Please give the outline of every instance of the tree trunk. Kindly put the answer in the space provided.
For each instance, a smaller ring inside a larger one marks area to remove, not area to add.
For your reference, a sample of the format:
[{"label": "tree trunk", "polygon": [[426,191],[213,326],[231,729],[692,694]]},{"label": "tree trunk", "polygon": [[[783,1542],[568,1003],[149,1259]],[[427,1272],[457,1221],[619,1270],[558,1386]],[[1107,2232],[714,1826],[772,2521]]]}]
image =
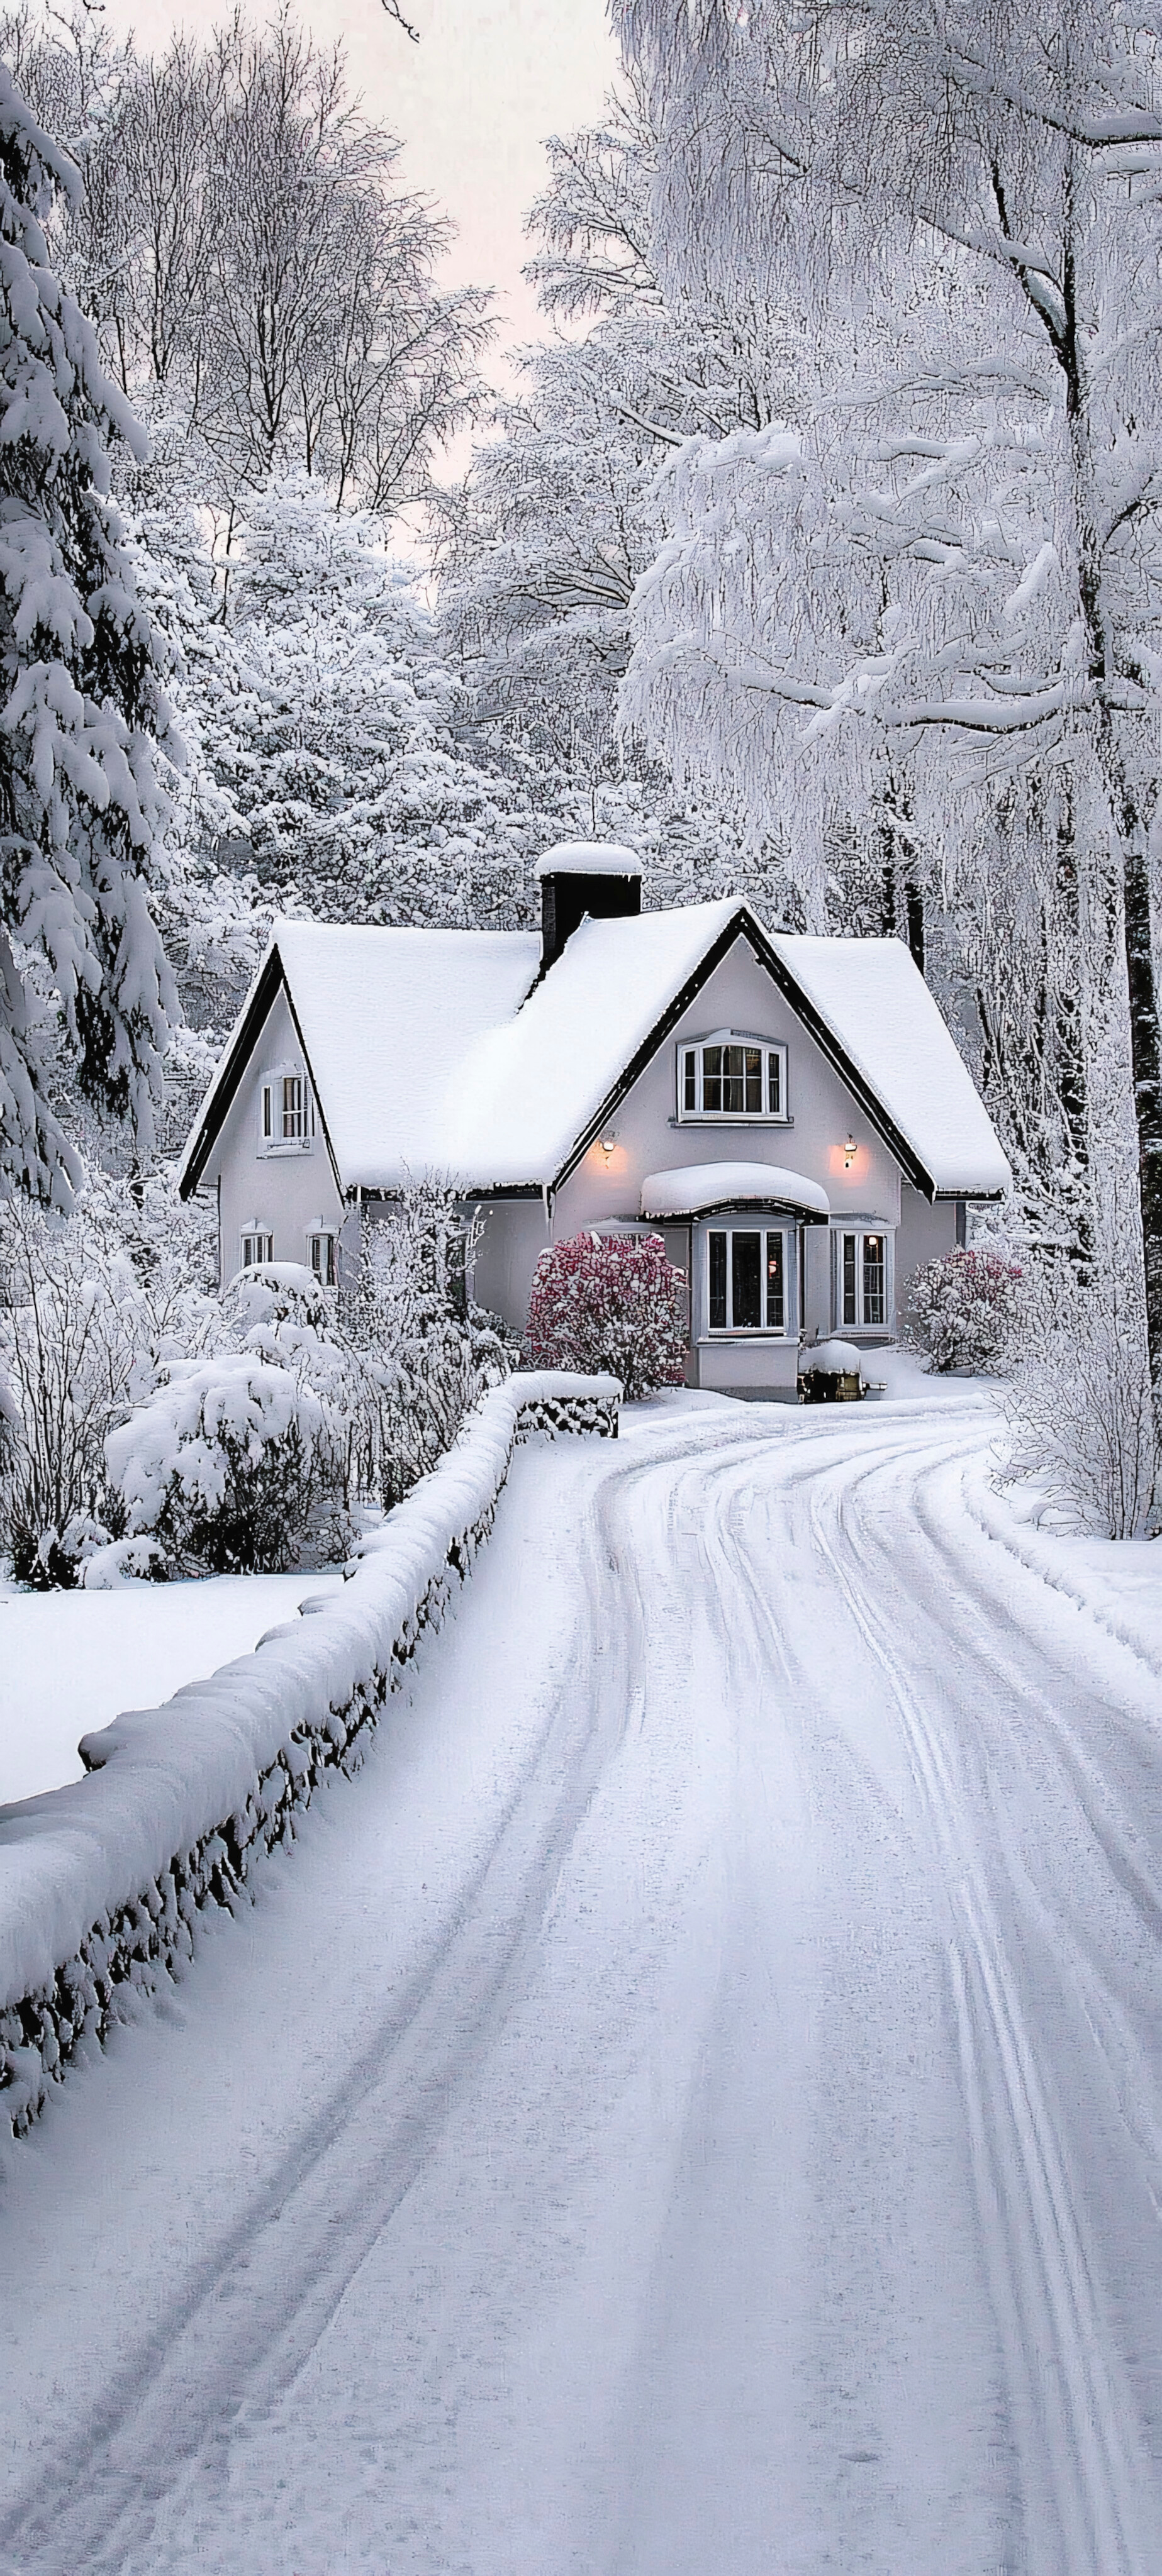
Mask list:
[{"label": "tree trunk", "polygon": [[925,971],[925,932],[923,891],[911,877],[906,877],[904,887],[907,942],[912,958],[923,977]]},{"label": "tree trunk", "polygon": [[1145,833],[1126,793],[1121,804],[1124,907],[1124,936],[1129,1005],[1133,1089],[1138,1141],[1139,1180],[1145,1271],[1147,1337],[1156,1408],[1162,1429],[1162,1040],[1153,952],[1149,868]]}]

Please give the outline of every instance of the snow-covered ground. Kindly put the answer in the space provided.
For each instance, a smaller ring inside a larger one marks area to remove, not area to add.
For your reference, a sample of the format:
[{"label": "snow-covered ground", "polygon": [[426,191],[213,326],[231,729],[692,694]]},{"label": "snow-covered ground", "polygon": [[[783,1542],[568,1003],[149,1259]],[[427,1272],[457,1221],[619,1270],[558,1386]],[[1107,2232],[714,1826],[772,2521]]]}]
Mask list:
[{"label": "snow-covered ground", "polygon": [[1157,1661],[1056,1585],[1027,1556],[1040,1545],[983,1482],[994,1417],[976,1389],[811,1413],[686,1399],[631,1411],[620,1443],[535,1445],[518,1456],[493,1537],[360,1776],[321,1796],[252,1910],[219,1926],[181,1988],[75,2077],[9,2161],[0,2224],[5,2319],[0,2568],[30,2576],[700,2576],[1155,2576],[1162,2516],[1162,2015],[1162,1708]]},{"label": "snow-covered ground", "polygon": [[0,1586],[0,1805],[35,1795],[83,1777],[77,1746],[83,1733],[103,1727],[123,1711],[162,1703],[184,1684],[206,1677],[222,1664],[252,1650],[264,1632],[292,1616],[301,1599],[342,1587],[339,1572],[274,1576],[229,1576],[163,1585],[144,1584],[117,1591],[31,1594]]}]

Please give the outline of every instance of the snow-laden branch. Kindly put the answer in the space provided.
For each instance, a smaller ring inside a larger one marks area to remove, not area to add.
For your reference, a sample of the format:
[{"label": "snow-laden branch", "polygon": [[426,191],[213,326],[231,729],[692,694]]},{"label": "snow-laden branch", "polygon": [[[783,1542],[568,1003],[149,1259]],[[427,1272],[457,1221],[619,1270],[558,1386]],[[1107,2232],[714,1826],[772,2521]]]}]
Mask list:
[{"label": "snow-laden branch", "polygon": [[1140,103],[1123,112],[1097,116],[1068,111],[1049,102],[1019,82],[980,61],[953,43],[946,56],[947,69],[952,79],[977,98],[1002,101],[1081,145],[1100,150],[1121,145],[1162,143],[1162,119]]}]

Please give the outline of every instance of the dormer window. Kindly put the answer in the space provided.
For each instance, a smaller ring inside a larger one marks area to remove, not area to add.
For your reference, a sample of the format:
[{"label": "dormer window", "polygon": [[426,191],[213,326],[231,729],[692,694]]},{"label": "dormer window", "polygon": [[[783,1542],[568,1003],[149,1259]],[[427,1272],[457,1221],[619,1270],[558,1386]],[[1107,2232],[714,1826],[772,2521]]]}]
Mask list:
[{"label": "dormer window", "polygon": [[264,1076],[260,1090],[259,1113],[259,1151],[265,1154],[310,1152],[314,1133],[314,1105],[309,1085],[298,1066],[274,1069]]},{"label": "dormer window", "polygon": [[721,1031],[692,1044],[683,1044],[678,1051],[678,1112],[680,1120],[718,1120],[731,1123],[788,1122],[786,1047],[744,1033]]}]

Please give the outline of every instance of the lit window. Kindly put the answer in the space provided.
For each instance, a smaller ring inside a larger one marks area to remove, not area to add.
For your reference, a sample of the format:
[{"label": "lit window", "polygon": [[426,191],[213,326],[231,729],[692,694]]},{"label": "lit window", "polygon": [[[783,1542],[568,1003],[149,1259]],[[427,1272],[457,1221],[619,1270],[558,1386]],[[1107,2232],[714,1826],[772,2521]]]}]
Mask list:
[{"label": "lit window", "polygon": [[323,1287],[332,1288],[336,1285],[335,1234],[327,1229],[311,1233],[308,1239],[309,1265],[314,1276]]},{"label": "lit window", "polygon": [[882,1232],[846,1232],[839,1238],[837,1320],[840,1325],[856,1329],[884,1327],[887,1319],[887,1239]]},{"label": "lit window", "polygon": [[268,1231],[258,1229],[244,1232],[241,1237],[242,1267],[246,1268],[270,1263],[273,1259],[273,1235]]},{"label": "lit window", "polygon": [[679,1049],[679,1088],[680,1116],[684,1119],[718,1119],[735,1122],[786,1118],[786,1049],[728,1032]]},{"label": "lit window", "polygon": [[784,1332],[786,1324],[786,1255],[784,1231],[751,1227],[730,1227],[708,1231],[708,1329],[723,1332],[761,1331]]}]

